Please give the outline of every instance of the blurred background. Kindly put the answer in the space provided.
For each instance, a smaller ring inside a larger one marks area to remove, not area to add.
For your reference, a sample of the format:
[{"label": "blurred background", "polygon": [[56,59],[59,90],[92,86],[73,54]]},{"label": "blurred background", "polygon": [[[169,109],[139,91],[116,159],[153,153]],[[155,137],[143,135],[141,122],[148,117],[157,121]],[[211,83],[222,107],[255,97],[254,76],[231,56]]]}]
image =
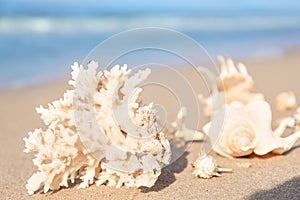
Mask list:
[{"label": "blurred background", "polygon": [[35,0],[0,0],[0,89],[21,87],[62,78],[70,72],[70,65],[75,61],[81,62],[93,48],[108,37],[121,31],[136,28],[151,26],[169,28],[185,33],[204,46],[212,57],[220,54],[240,59],[244,59],[256,57],[279,55],[300,45],[300,1],[296,0],[263,0],[241,1],[236,0],[228,1],[206,0],[198,1],[190,0],[180,1],[164,0],[140,1],[136,0],[118,1],[102,1],[96,0],[86,1],[80,0],[76,1],[66,0],[62,1],[56,0],[45,0],[41,1]]}]

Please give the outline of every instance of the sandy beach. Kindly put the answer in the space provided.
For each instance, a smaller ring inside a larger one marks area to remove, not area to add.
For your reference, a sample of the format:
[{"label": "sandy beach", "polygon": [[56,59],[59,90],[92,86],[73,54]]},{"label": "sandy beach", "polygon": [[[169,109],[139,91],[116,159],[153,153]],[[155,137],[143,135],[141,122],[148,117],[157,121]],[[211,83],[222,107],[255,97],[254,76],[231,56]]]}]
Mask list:
[{"label": "sandy beach", "polygon": [[[196,142],[189,149],[179,160],[164,169],[154,187],[150,188],[125,188],[118,189],[111,187],[93,185],[86,189],[77,189],[78,185],[45,194],[39,193],[29,196],[25,188],[26,181],[36,170],[31,160],[34,156],[23,153],[24,145],[23,139],[28,132],[40,127],[45,128],[34,108],[40,105],[47,106],[47,104],[61,97],[64,91],[69,87],[66,79],[56,83],[39,86],[33,86],[29,88],[17,89],[0,92],[0,170],[0,187],[1,199],[127,199],[245,199],[300,199],[300,141],[287,153],[279,156],[269,155],[261,157],[253,156],[231,160],[219,156],[214,153],[210,153],[217,161],[220,166],[234,169],[232,173],[223,173],[221,177],[206,180],[197,178],[192,175],[192,164],[195,160],[201,144]],[[275,97],[279,92],[291,90],[295,92],[300,102],[300,86],[299,82],[300,66],[300,50],[294,50],[281,56],[243,60],[256,83],[256,90],[265,94],[268,101],[273,105]],[[277,119],[285,114],[278,115],[273,106],[274,118]]]}]

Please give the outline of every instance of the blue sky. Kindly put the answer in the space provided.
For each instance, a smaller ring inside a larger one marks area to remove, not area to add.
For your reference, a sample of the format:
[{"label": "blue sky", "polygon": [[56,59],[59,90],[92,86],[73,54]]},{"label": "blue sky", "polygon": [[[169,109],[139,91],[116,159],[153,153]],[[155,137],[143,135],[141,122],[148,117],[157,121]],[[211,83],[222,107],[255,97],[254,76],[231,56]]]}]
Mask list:
[{"label": "blue sky", "polygon": [[187,13],[191,12],[194,13],[206,11],[238,11],[240,12],[249,10],[262,11],[273,11],[275,10],[280,11],[289,10],[300,11],[300,0],[253,0],[249,1],[233,0],[230,1],[226,0],[186,0],[182,1],[170,0],[156,0],[146,1],[137,0],[115,1],[107,1],[91,0],[87,1],[79,0],[78,1],[74,0],[0,0],[0,15],[12,15],[16,14],[23,15],[80,15],[99,14],[120,13],[125,12],[166,13],[172,12],[179,13],[177,12]]}]

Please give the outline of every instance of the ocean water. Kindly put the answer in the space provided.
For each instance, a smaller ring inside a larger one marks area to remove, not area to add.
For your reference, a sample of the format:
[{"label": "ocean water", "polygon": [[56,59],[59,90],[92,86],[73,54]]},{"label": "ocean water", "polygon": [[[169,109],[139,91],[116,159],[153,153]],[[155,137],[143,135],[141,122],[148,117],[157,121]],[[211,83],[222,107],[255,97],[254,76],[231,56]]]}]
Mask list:
[{"label": "ocean water", "polygon": [[[212,58],[220,54],[238,59],[281,54],[300,45],[300,12],[255,12],[215,13],[169,14],[160,13],[156,14],[130,13],[98,15],[94,16],[32,15],[17,15],[7,14],[0,17],[0,89],[26,86],[65,77],[70,71],[70,65],[75,61],[81,62],[94,47],[112,35],[132,28],[155,27],[169,28],[183,33],[194,39],[205,48]],[[180,47],[180,43],[174,43]]]}]

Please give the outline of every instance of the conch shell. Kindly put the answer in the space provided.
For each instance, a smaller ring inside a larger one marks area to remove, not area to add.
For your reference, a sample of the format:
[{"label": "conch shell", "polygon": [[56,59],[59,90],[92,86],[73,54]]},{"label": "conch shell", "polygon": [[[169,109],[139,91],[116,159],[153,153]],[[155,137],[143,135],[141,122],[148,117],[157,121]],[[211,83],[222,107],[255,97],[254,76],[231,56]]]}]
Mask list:
[{"label": "conch shell", "polygon": [[291,91],[287,91],[289,92],[283,92],[277,95],[276,100],[276,108],[278,111],[282,111],[291,110],[295,108],[296,106],[296,99],[295,94]]},{"label": "conch shell", "polygon": [[[225,100],[227,104],[229,104],[235,101],[238,101],[244,104],[246,104],[254,100],[264,100],[264,95],[260,93],[253,93],[252,91],[255,85],[253,79],[249,74],[245,65],[241,63],[235,65],[231,58],[226,59],[219,55],[218,60],[220,64],[220,81],[216,84],[218,84],[218,91],[225,94]],[[201,94],[197,97],[199,97],[200,102],[205,104],[204,113],[207,117],[211,117],[212,113],[212,101],[211,97],[206,98]]]},{"label": "conch shell", "polygon": [[207,179],[211,178],[215,176],[219,177],[221,172],[232,172],[232,169],[224,168],[219,168],[216,163],[214,159],[210,156],[205,156],[203,157],[199,154],[198,158],[196,160],[193,164],[192,167],[193,165],[194,170],[192,174],[196,176],[197,177]]},{"label": "conch shell", "polygon": [[25,153],[35,152],[34,165],[38,167],[38,172],[33,174],[26,185],[27,191],[31,194],[43,187],[44,192],[58,189],[62,186],[69,187],[69,179],[73,184],[76,178],[82,179],[79,188],[84,188],[95,182],[99,185],[135,187],[145,186],[149,187],[153,186],[161,172],[162,166],[169,163],[171,155],[170,145],[162,132],[158,132],[158,128],[156,120],[156,112],[153,108],[153,104],[141,106],[138,100],[143,88],[137,87],[150,73],[149,69],[133,74],[126,66],[121,67],[115,66],[111,70],[97,73],[98,63],[91,61],[86,69],[76,63],[72,67],[73,71],[70,83],[76,89],[67,91],[61,99],[49,104],[49,108],[37,107],[37,112],[41,114],[41,118],[48,127],[45,131],[37,129],[29,134],[25,139]]},{"label": "conch shell", "polygon": [[[272,132],[271,125],[272,119],[270,105],[264,101],[252,101],[245,105],[240,102],[234,102],[229,105],[225,105],[225,111],[226,115],[222,130],[217,142],[214,146],[214,151],[223,156],[229,158],[246,156],[254,153],[257,155],[264,155],[270,152],[278,154],[282,154],[292,148],[293,144],[300,138],[300,130],[285,138],[281,137],[288,125],[294,119],[290,118],[283,120],[276,130]],[[209,134],[210,122],[203,129],[206,134]]]}]

